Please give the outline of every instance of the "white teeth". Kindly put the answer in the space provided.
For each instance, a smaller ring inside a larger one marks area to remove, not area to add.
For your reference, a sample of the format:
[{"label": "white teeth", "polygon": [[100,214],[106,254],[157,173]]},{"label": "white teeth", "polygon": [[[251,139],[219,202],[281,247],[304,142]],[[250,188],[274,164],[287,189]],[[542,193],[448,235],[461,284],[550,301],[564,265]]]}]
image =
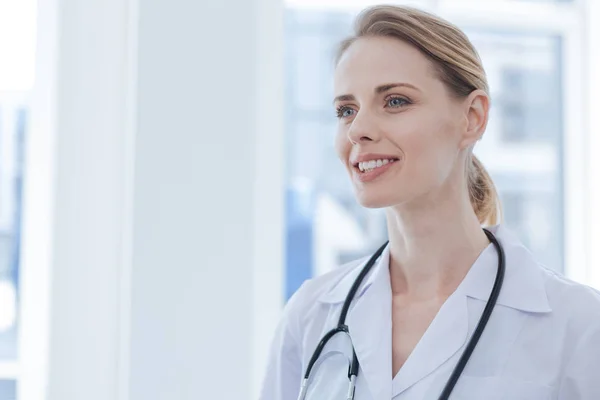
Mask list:
[{"label": "white teeth", "polygon": [[362,172],[367,172],[376,168],[386,165],[386,164],[394,162],[394,160],[392,159],[380,159],[376,160],[372,160],[358,163],[359,170]]}]

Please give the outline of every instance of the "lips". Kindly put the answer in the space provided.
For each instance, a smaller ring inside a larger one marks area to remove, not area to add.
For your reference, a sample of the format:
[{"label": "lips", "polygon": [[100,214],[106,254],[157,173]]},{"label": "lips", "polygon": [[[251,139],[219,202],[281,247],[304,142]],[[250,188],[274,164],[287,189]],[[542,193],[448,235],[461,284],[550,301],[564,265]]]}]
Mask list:
[{"label": "lips", "polygon": [[399,162],[400,158],[395,155],[379,153],[360,153],[350,158],[350,164],[352,167],[354,179],[360,182],[369,182],[377,178],[391,169],[395,169]]},{"label": "lips", "polygon": [[368,168],[363,171],[360,170],[360,164],[353,168],[353,179],[361,183],[366,183],[374,181],[389,171],[397,168],[400,164],[399,159],[395,159],[386,163],[382,162],[381,166],[377,166],[374,168]]}]

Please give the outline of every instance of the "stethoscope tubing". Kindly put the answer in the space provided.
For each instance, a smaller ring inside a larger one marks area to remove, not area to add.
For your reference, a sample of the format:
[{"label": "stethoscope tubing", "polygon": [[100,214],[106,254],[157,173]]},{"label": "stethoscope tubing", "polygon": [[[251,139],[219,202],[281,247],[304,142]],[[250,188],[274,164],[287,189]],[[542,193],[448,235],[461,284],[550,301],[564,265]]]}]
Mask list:
[{"label": "stethoscope tubing", "polygon": [[[499,297],[505,274],[505,254],[503,248],[493,234],[488,229],[483,230],[496,249],[498,256],[498,268],[493,288],[477,326],[457,364],[437,400],[447,400],[452,392],[481,337]],[[369,259],[353,283],[344,301],[337,326],[325,334],[318,344],[312,355],[306,370],[298,399],[303,400],[306,395],[311,371],[329,340],[337,334],[342,332],[350,335],[349,329],[345,322],[352,302],[360,286],[367,275],[383,252],[389,242],[387,240]],[[355,386],[359,371],[360,364],[353,345],[353,355],[348,372],[349,384],[347,400],[354,399]]]}]

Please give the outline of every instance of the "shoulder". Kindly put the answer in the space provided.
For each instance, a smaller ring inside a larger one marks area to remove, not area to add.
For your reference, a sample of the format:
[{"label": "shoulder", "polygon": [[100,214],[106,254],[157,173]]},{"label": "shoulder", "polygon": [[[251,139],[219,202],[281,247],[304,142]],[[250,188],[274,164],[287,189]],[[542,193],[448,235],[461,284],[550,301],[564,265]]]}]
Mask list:
[{"label": "shoulder", "polygon": [[574,281],[561,274],[547,268],[540,264],[540,267],[544,281],[549,304],[554,314],[568,325],[572,333],[581,338],[581,333],[595,331],[600,335],[600,291],[588,286]]},{"label": "shoulder", "polygon": [[[271,343],[269,358],[260,397],[261,400],[289,399],[296,398],[299,391],[303,371],[302,367],[307,357],[306,347],[313,349],[319,339],[319,325],[326,322],[326,308],[320,308],[321,298],[325,296],[355,270],[359,270],[362,260],[356,261],[343,265],[330,272],[306,281],[301,286],[292,296],[286,304],[281,318]],[[313,333],[307,336],[307,332]]]},{"label": "shoulder", "polygon": [[572,399],[578,398],[585,399],[600,398],[600,385],[598,385],[598,370],[600,366],[600,292],[593,288],[573,281],[560,274],[541,266],[545,282],[548,298],[554,318],[547,334],[552,336],[555,348],[562,348],[563,354],[563,359],[561,367],[561,378],[559,388],[559,398]]},{"label": "shoulder", "polygon": [[301,315],[309,315],[308,311],[327,295],[345,279],[351,276],[357,275],[362,265],[367,261],[368,257],[363,258],[352,261],[342,265],[326,273],[310,279],[306,280],[290,299],[284,310],[284,315],[287,317],[297,318]]},{"label": "shoulder", "polygon": [[576,282],[555,271],[551,270],[543,265],[538,263],[545,282],[546,289],[549,299],[553,304],[550,306],[560,306],[586,305],[589,312],[596,312],[600,314],[600,291],[587,285]]},{"label": "shoulder", "polygon": [[285,306],[280,324],[280,329],[285,329],[291,339],[298,344],[302,344],[312,332],[320,332],[328,317],[330,304],[339,303],[338,294],[347,291],[343,288],[357,276],[368,257],[364,257],[339,266],[333,270],[305,281],[298,290],[294,293]]},{"label": "shoulder", "polygon": [[594,321],[600,321],[600,292],[589,286],[576,282],[560,273],[550,269],[540,262],[511,230],[504,226],[498,226],[496,232],[505,245],[507,264],[511,263],[513,267],[513,276],[516,281],[515,286],[518,292],[517,296],[523,298],[532,293],[537,299],[537,303],[545,305],[549,312],[546,319],[554,326],[555,331],[568,326],[573,334],[591,328],[595,325]]}]

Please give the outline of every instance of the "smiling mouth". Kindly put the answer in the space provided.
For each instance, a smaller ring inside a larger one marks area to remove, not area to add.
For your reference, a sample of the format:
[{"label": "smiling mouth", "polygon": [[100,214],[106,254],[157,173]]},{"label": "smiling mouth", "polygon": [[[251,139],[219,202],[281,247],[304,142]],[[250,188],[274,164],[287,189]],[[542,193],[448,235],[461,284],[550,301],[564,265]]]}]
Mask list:
[{"label": "smiling mouth", "polygon": [[392,163],[393,163],[399,160],[395,158],[389,159],[380,159],[361,162],[354,165],[361,173],[367,173]]}]

